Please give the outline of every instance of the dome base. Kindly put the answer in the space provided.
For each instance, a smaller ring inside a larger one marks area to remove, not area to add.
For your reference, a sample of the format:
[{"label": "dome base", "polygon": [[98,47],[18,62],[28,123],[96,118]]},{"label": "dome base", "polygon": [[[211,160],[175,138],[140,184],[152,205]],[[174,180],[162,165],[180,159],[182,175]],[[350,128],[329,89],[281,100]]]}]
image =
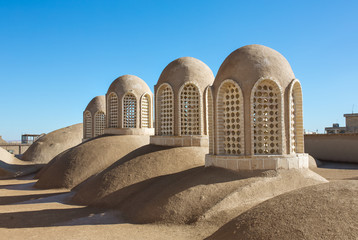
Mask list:
[{"label": "dome base", "polygon": [[104,134],[122,135],[154,135],[154,128],[105,128],[104,130]]},{"label": "dome base", "polygon": [[186,147],[193,146],[208,147],[209,145],[208,137],[206,136],[200,136],[194,135],[196,136],[151,136],[150,141],[151,144],[165,146],[169,146]]},{"label": "dome base", "polygon": [[213,166],[218,167],[224,168],[236,171],[247,170],[267,170],[290,169],[294,169],[309,168],[309,161],[308,154],[304,153],[288,155],[267,155],[243,156],[221,155],[217,155],[207,154],[205,158],[205,167]]}]

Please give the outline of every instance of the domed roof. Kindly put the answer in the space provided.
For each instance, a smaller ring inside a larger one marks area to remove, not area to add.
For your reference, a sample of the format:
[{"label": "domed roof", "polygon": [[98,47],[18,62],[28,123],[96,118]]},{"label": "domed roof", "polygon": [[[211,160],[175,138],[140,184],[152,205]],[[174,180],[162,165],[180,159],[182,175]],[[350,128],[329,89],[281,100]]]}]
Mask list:
[{"label": "domed roof", "polygon": [[139,97],[143,94],[146,93],[152,94],[152,93],[148,85],[140,78],[136,76],[132,75],[123,75],[114,80],[110,86],[107,92],[108,95],[112,92],[116,92],[118,96],[120,96],[128,92],[130,92],[134,94]]},{"label": "domed roof", "polygon": [[223,80],[232,79],[238,82],[243,91],[251,91],[252,87],[260,78],[264,77],[273,78],[279,82],[283,88],[286,88],[288,85],[295,77],[290,65],[286,59],[278,52],[266,46],[254,44],[256,45],[248,45],[240,48],[231,53],[224,61],[220,67],[215,80],[214,84],[217,88]]},{"label": "domed roof", "polygon": [[157,83],[157,86],[159,86],[163,83],[168,83],[172,86],[174,90],[178,90],[184,83],[189,81],[196,82],[202,92],[207,86],[212,84],[214,80],[214,76],[210,68],[206,64],[199,60],[195,58],[191,57],[183,57],[175,60],[168,64],[161,74]]},{"label": "domed roof", "polygon": [[85,110],[86,112],[87,110],[89,111],[93,114],[94,114],[98,111],[106,112],[105,97],[104,95],[100,95],[102,96],[97,96],[92,99],[87,106]]}]

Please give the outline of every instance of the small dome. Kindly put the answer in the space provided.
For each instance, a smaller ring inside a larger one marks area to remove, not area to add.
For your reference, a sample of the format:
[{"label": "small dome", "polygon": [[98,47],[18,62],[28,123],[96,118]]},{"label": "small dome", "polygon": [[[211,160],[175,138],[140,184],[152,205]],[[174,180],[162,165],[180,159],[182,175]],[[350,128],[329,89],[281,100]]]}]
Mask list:
[{"label": "small dome", "polygon": [[147,93],[151,94],[151,91],[147,84],[140,78],[136,76],[132,75],[123,75],[114,80],[110,86],[107,92],[108,95],[112,92],[116,92],[118,96],[124,95],[125,93],[130,92],[138,96],[140,96],[145,93]]},{"label": "small dome", "polygon": [[105,96],[103,95],[101,96],[97,96],[90,101],[85,110],[86,112],[87,110],[89,111],[93,114],[94,114],[98,111],[106,112],[106,105]]},{"label": "small dome", "polygon": [[178,90],[186,82],[191,81],[197,83],[202,92],[207,86],[213,84],[214,76],[211,70],[206,64],[199,60],[195,58],[191,57],[183,57],[175,60],[168,64],[161,74],[158,81],[157,86],[159,86],[163,83],[169,83],[172,87],[174,91]]},{"label": "small dome", "polygon": [[288,85],[295,77],[290,65],[286,59],[278,52],[268,47],[262,45],[258,45],[248,45],[240,48],[231,53],[225,60],[220,67],[215,80],[214,85],[219,86],[221,82],[227,79],[232,79],[237,81],[244,92],[250,92],[254,84],[262,77],[270,77],[276,79],[281,85],[285,89]]}]

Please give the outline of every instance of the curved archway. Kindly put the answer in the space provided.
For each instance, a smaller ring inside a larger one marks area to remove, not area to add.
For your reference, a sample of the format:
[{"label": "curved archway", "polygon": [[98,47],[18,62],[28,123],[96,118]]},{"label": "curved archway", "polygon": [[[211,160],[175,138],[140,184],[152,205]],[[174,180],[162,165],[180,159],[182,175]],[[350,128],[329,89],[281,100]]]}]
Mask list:
[{"label": "curved archway", "polygon": [[256,83],[252,90],[251,97],[251,124],[253,152],[254,155],[278,155],[282,154],[283,144],[282,138],[283,134],[282,117],[283,119],[282,95],[282,91],[279,85],[275,80],[268,78],[263,78],[256,82]]},{"label": "curved archway", "polygon": [[289,113],[289,117],[290,125],[289,123],[290,145],[290,153],[304,153],[304,146],[303,141],[304,135],[303,124],[302,89],[300,82],[296,78],[291,84],[289,94],[289,104],[290,102],[289,109],[290,109]]},{"label": "curved archway", "polygon": [[201,107],[201,95],[199,89],[195,84],[191,83],[187,83],[182,86],[179,92],[179,134],[184,136],[197,135],[201,135],[201,111],[200,113]]},{"label": "curved archway", "polygon": [[131,93],[126,93],[123,98],[122,104],[123,108],[123,128],[136,128],[137,118],[137,101],[135,95]]},{"label": "curved archway", "polygon": [[173,132],[174,124],[174,96],[173,91],[170,85],[166,83],[164,83],[158,88],[156,98],[156,110],[157,114],[156,123],[157,134],[160,135],[166,135],[168,136],[173,135],[174,131]]},{"label": "curved archway", "polygon": [[94,130],[94,137],[104,134],[105,122],[105,115],[103,111],[99,111],[95,113]]},{"label": "curved archway", "polygon": [[84,137],[85,139],[92,138],[92,116],[90,112],[88,111],[87,110],[84,114]]},{"label": "curved archway", "polygon": [[243,99],[243,95],[240,87],[235,81],[231,80],[226,80],[221,83],[218,91],[216,108],[217,120],[217,130],[216,145],[218,154],[231,155],[244,155],[244,130]]},{"label": "curved archway", "polygon": [[113,92],[109,94],[108,99],[108,113],[107,111],[108,117],[108,127],[111,128],[118,128],[118,96],[116,95],[117,94]]}]

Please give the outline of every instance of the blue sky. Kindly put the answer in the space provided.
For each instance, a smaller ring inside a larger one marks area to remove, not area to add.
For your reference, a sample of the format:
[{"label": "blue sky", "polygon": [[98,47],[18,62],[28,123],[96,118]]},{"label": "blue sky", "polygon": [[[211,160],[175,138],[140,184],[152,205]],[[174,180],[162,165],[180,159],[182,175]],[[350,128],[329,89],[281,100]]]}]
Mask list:
[{"label": "blue sky", "polygon": [[0,118],[0,135],[7,140],[19,140],[22,133],[45,133],[76,123],[82,122],[82,113],[89,101],[95,96],[105,94],[111,82],[116,78],[125,74],[134,74],[145,80],[152,90],[161,72],[169,62],[179,57],[190,56],[200,59],[210,67],[215,75],[223,60],[234,50],[247,44],[263,44],[280,52],[288,59],[296,76],[301,82],[303,86],[305,128],[312,131],[318,129],[321,133],[325,126],[330,126],[334,121],[344,125],[343,113],[351,113],[353,104],[355,105],[354,111],[358,113],[358,46],[358,1],[209,1],[119,1],[63,0],[39,1],[0,0],[0,107],[2,111]]}]

